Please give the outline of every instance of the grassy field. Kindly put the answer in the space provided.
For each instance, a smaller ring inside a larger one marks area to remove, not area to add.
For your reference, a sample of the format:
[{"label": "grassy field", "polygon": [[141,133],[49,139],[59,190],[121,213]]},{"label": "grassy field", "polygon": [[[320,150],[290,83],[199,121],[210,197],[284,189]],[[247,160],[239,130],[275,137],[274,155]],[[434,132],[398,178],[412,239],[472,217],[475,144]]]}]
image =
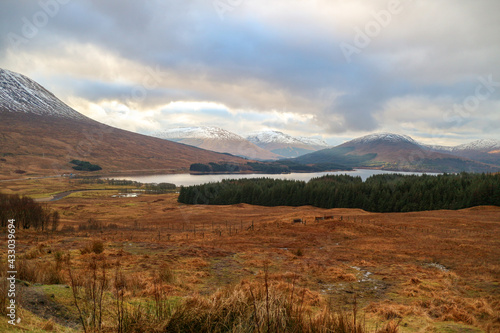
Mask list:
[{"label": "grassy field", "polygon": [[[104,331],[140,331],[140,327],[152,331],[176,332],[189,331],[305,332],[324,327],[350,327],[349,332],[500,332],[500,207],[478,207],[457,211],[435,211],[412,213],[374,213],[353,209],[321,209],[313,207],[262,207],[243,204],[228,206],[190,206],[177,203],[177,194],[141,195],[135,198],[112,198],[121,188],[106,191],[79,192],[47,205],[61,214],[61,226],[58,232],[19,231],[17,236],[19,297],[23,307],[17,327],[36,332],[81,332],[84,328],[79,317],[92,318],[86,328],[99,327]],[[19,193],[42,197],[73,189],[96,188],[95,185],[68,184],[68,179],[37,180],[0,183],[1,193]],[[0,331],[19,331],[1,320]],[[291,223],[295,219],[301,219],[306,223]]]}]

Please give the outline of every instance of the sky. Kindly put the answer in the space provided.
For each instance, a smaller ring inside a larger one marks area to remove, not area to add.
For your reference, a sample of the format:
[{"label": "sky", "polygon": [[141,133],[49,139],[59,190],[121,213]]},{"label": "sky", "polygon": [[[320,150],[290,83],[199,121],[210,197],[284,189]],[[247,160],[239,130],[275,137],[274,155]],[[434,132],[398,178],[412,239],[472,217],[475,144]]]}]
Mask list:
[{"label": "sky", "polygon": [[356,137],[377,132],[403,133],[427,144],[456,145],[478,139],[500,139],[500,2],[496,0],[441,0],[429,1],[395,0],[184,0],[173,1],[93,0],[51,0],[29,1],[5,0],[0,3],[0,67],[27,75],[41,84],[74,109],[94,119],[113,126],[145,134],[153,134],[169,128],[188,126],[217,126],[243,136],[253,131],[276,130],[292,135],[321,138],[334,145]]}]

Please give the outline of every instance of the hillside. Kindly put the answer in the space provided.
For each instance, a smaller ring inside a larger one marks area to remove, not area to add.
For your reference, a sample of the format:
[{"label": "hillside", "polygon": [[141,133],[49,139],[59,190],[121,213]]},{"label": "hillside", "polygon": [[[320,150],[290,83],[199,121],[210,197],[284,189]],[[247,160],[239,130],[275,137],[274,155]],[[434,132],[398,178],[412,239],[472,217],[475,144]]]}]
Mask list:
[{"label": "hillside", "polygon": [[204,126],[199,127],[192,127],[176,128],[167,130],[154,134],[155,137],[185,144],[221,153],[229,153],[233,155],[240,156],[252,159],[267,160],[274,160],[284,157],[261,148],[238,135],[218,127]]},{"label": "hillside", "polygon": [[225,154],[220,154],[186,145],[147,136],[111,127],[95,121],[70,108],[39,84],[22,75],[1,69],[0,71],[0,178],[14,178],[23,175],[50,175],[74,172],[69,162],[74,159],[88,161],[102,167],[104,173],[148,171],[160,170],[167,171],[187,171],[192,163],[225,162],[246,163],[246,160]]},{"label": "hillside", "polygon": [[389,170],[435,172],[459,172],[463,171],[472,172],[491,172],[498,171],[500,167],[471,160],[466,158],[455,156],[450,153],[445,153],[431,150],[419,144],[414,140],[408,136],[388,133],[380,133],[366,136],[349,141],[336,147],[322,150],[293,159],[294,162],[307,164],[318,163],[337,163],[352,167],[364,167],[377,168]]},{"label": "hillside", "polygon": [[328,147],[327,143],[319,139],[300,137],[296,138],[282,132],[276,131],[260,131],[258,132],[254,132],[247,136],[247,140],[264,149],[285,157],[291,158],[300,156]]},{"label": "hillside", "polygon": [[436,146],[428,146],[426,147],[432,150],[438,152],[448,153],[457,156],[495,165],[500,166],[500,141],[492,139],[481,139],[465,144],[459,145],[454,147]]}]

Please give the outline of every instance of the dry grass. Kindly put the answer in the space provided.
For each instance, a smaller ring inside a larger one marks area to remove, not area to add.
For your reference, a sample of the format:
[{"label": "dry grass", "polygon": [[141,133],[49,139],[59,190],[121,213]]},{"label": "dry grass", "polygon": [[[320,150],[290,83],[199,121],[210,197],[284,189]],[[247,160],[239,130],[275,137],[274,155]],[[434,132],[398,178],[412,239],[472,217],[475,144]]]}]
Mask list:
[{"label": "dry grass", "polygon": [[[439,322],[451,322],[460,325],[469,325],[493,332],[500,330],[500,207],[481,207],[459,211],[442,211],[411,213],[375,214],[359,210],[339,209],[324,210],[312,207],[259,207],[247,205],[221,206],[188,206],[177,204],[175,194],[145,195],[136,198],[67,198],[49,205],[60,212],[62,225],[67,231],[48,235],[23,231],[19,249],[24,258],[20,263],[23,279],[34,282],[49,283],[57,280],[57,253],[72,253],[72,266],[75,272],[84,272],[93,252],[82,254],[79,249],[90,247],[94,239],[107,245],[101,254],[112,266],[118,263],[122,273],[123,295],[130,305],[127,320],[141,322],[152,315],[134,309],[133,304],[144,304],[161,294],[168,316],[180,317],[182,308],[188,317],[196,315],[215,326],[217,321],[224,322],[232,329],[250,327],[257,332],[255,317],[262,333],[267,329],[267,316],[265,284],[267,266],[268,295],[273,295],[269,303],[271,327],[283,327],[298,319],[290,314],[300,306],[304,312],[304,325],[324,321],[331,322],[338,313],[348,313],[352,320],[352,299],[356,295],[358,311],[366,314],[369,331],[377,322],[387,332],[395,332],[394,326],[400,321],[399,332],[419,330],[412,318],[420,318],[432,331]],[[106,224],[115,223],[118,229],[86,230],[68,229],[88,220],[90,216]],[[314,216],[333,215],[335,219],[312,223]],[[306,225],[290,223],[293,218],[302,218],[308,221]],[[275,314],[286,306],[290,307],[280,320]],[[168,321],[157,321],[154,329],[161,329]],[[232,311],[222,314],[219,310],[230,304]],[[68,283],[67,276],[63,273],[61,282]],[[115,292],[110,281],[108,292]],[[198,325],[193,318],[189,325]]]}]

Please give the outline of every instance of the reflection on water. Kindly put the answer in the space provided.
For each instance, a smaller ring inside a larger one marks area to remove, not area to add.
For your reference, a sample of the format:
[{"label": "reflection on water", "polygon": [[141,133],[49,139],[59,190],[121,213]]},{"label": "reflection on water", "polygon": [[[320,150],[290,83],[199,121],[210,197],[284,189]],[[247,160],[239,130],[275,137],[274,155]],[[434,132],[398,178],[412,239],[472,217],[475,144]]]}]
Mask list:
[{"label": "reflection on water", "polygon": [[[180,186],[184,186],[197,185],[212,182],[218,182],[224,179],[262,178],[284,179],[295,180],[308,181],[313,178],[320,177],[329,174],[335,175],[344,174],[355,176],[360,176],[364,180],[373,175],[380,174],[391,174],[395,173],[409,175],[420,175],[424,173],[410,172],[399,172],[379,170],[361,169],[357,169],[352,171],[337,171],[310,173],[271,174],[232,174],[202,175],[180,174],[151,175],[147,176],[134,176],[122,177],[119,179],[123,179],[135,181],[143,183],[171,183]],[[436,175],[436,173],[427,173],[430,175]]]}]

